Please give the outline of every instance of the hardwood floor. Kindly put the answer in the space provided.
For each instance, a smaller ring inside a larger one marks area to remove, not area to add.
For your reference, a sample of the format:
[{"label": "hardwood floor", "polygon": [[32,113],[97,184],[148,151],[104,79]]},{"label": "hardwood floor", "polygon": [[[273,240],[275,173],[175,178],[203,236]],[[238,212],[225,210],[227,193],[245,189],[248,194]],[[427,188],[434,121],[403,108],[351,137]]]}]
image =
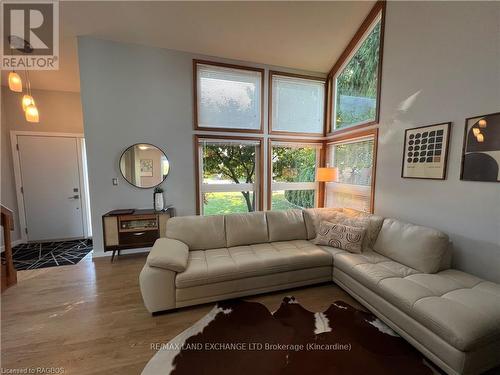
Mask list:
[{"label": "hardwood floor", "polygon": [[[14,369],[37,368],[64,368],[64,374],[140,374],[144,366],[155,353],[150,345],[167,342],[203,316],[212,308],[213,304],[185,308],[154,317],[149,314],[143,305],[138,284],[138,275],[145,261],[145,255],[124,255],[111,264],[108,258],[91,259],[90,254],[77,265],[30,271],[20,271],[19,283],[6,291],[1,298],[2,325],[1,350],[2,369]],[[267,294],[245,299],[263,302],[271,311],[276,310],[284,296],[294,295],[304,307],[314,311],[324,311],[334,300],[343,300],[357,307],[362,307],[338,287],[334,283]]]}]

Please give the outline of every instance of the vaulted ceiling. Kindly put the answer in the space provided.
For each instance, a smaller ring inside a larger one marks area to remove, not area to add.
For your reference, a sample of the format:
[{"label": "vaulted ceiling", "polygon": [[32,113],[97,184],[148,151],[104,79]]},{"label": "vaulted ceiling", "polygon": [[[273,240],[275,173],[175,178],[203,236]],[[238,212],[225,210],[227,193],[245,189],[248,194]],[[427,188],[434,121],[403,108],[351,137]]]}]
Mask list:
[{"label": "vaulted ceiling", "polygon": [[[115,41],[165,48],[226,58],[326,73],[345,47],[373,5],[375,1],[315,2],[290,2],[286,1],[266,2],[200,2],[122,1],[99,2],[85,1],[81,2],[65,1],[60,3],[60,69],[56,71],[40,71],[30,73],[33,88],[67,91],[79,91],[79,80],[76,36],[84,35]],[[6,72],[2,72],[2,83],[5,83]]]}]

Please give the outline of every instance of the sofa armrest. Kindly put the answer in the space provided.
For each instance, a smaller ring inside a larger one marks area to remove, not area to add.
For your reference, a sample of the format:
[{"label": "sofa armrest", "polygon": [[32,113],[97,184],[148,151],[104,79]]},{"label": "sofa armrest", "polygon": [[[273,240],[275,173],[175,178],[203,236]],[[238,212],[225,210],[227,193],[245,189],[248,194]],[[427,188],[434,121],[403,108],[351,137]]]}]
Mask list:
[{"label": "sofa armrest", "polygon": [[166,238],[158,238],[154,244],[147,258],[147,264],[152,267],[161,268],[177,272],[183,272],[187,266],[189,250],[188,246],[182,242],[177,240]]}]

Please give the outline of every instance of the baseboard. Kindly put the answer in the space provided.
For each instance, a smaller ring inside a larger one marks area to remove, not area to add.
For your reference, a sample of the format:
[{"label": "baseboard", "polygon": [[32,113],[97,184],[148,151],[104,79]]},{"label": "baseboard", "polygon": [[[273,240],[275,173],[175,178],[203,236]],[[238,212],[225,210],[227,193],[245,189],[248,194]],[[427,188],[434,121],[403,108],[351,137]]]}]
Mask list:
[{"label": "baseboard", "polygon": [[[25,243],[25,241],[21,239],[17,239],[19,240],[15,240],[10,243],[12,243],[12,247],[14,247],[20,244]],[[1,247],[0,245],[0,252],[4,252],[5,250],[5,248],[3,244]]]}]

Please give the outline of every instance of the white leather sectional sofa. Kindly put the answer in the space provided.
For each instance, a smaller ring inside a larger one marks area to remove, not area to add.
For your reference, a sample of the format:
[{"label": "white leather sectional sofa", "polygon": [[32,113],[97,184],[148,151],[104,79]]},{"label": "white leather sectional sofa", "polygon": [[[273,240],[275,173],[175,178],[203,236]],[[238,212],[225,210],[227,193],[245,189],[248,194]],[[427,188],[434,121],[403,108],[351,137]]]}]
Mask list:
[{"label": "white leather sectional sofa", "polygon": [[[412,344],[448,374],[478,374],[500,364],[500,285],[486,281],[461,271],[450,269],[451,253],[448,237],[439,231],[351,210],[333,209],[311,209],[307,210],[274,211],[215,216],[176,217],[169,220],[166,236],[156,242],[140,275],[140,286],[146,308],[153,312],[329,281],[334,281]],[[342,220],[346,225],[367,227],[362,254],[354,254],[340,249],[312,244],[321,220],[333,221]]]}]

